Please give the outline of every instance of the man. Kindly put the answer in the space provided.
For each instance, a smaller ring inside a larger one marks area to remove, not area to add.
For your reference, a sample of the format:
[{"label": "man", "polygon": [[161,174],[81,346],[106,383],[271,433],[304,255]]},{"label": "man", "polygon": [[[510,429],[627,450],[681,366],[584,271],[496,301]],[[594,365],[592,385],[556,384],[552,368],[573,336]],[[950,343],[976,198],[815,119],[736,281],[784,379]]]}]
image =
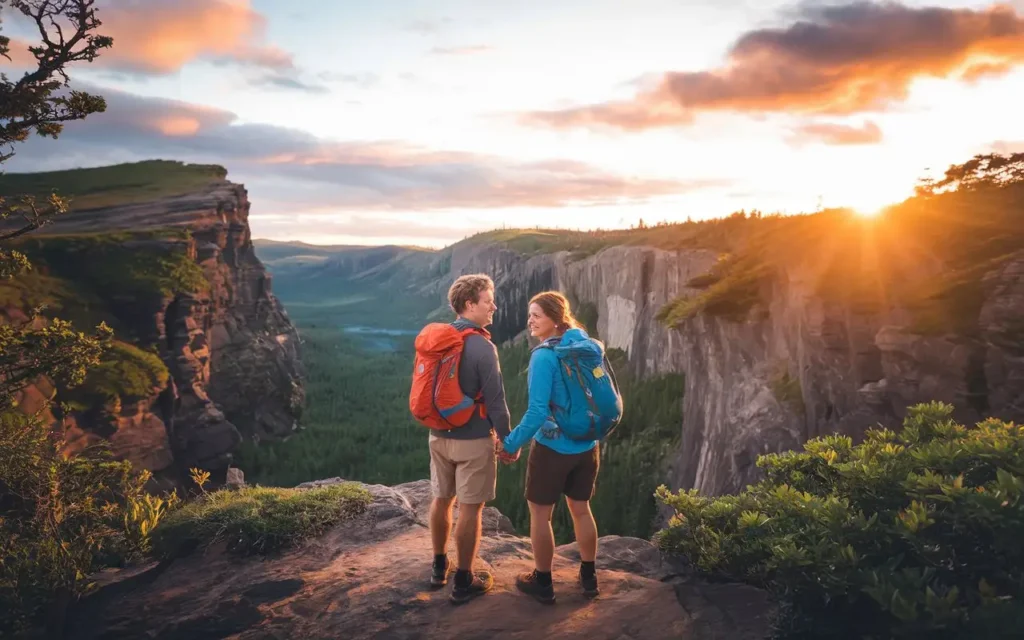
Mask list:
[{"label": "man", "polygon": [[430,526],[434,556],[431,585],[444,586],[453,566],[447,554],[447,542],[451,532],[453,498],[459,499],[459,515],[455,530],[457,565],[450,600],[459,605],[490,590],[494,579],[488,572],[473,572],[481,534],[481,517],[484,504],[496,497],[496,449],[510,430],[510,421],[496,347],[489,339],[485,328],[491,324],[496,310],[493,281],[486,274],[463,275],[453,283],[448,293],[448,302],[458,318],[452,323],[458,331],[470,328],[480,329],[482,333],[470,333],[465,339],[458,380],[463,393],[471,398],[481,397],[485,411],[476,411],[466,424],[447,430],[432,430],[429,439],[431,481],[433,498],[430,515]]}]

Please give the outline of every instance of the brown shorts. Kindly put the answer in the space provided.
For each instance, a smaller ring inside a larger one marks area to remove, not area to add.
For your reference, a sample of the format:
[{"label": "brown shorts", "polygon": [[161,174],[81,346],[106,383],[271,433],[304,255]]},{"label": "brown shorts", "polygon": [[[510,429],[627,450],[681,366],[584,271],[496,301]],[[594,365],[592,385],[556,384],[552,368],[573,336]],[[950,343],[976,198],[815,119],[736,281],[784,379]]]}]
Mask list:
[{"label": "brown shorts", "polygon": [[589,501],[593,496],[600,463],[599,444],[586,453],[568,455],[559,453],[546,446],[533,441],[531,445],[527,466],[526,487],[525,496],[527,500],[539,505],[555,505],[563,493],[572,500],[581,501]]}]

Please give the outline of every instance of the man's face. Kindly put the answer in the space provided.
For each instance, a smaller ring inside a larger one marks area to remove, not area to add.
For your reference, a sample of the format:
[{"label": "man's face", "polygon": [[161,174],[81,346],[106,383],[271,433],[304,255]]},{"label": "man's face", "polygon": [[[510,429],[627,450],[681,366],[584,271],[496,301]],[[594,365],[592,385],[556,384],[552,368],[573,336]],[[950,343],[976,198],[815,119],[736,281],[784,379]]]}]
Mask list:
[{"label": "man's face", "polygon": [[480,293],[478,301],[475,303],[471,301],[467,305],[464,316],[484,328],[493,323],[493,317],[497,307],[494,298],[494,291],[491,289],[486,289]]}]

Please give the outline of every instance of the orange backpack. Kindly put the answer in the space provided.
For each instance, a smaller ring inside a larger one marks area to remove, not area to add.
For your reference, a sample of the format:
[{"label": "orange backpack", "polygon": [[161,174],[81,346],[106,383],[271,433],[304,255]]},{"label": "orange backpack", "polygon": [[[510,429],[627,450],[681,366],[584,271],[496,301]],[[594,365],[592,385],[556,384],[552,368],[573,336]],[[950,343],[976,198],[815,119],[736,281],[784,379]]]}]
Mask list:
[{"label": "orange backpack", "polygon": [[479,405],[480,417],[486,417],[486,410],[479,393],[475,399],[465,395],[460,386],[458,376],[465,340],[469,334],[477,333],[489,339],[491,335],[484,329],[472,327],[460,330],[448,323],[430,323],[421,330],[415,341],[416,351],[409,402],[411,413],[420,423],[432,429],[445,430],[464,426],[472,416],[475,408]]}]

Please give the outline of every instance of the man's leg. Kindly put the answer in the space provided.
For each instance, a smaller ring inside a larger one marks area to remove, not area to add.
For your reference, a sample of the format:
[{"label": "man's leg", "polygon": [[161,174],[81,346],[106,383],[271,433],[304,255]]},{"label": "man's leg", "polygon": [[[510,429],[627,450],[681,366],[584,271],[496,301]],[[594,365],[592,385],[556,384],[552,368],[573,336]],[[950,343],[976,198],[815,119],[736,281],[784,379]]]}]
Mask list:
[{"label": "man's leg", "polygon": [[455,538],[457,554],[457,566],[460,571],[472,572],[474,563],[479,547],[482,525],[482,514],[483,504],[465,504],[460,502],[458,520],[456,525]]},{"label": "man's leg", "polygon": [[431,504],[429,520],[434,556],[445,555],[447,549],[447,545],[451,532],[454,498],[447,498],[435,497]]},{"label": "man's leg", "polygon": [[496,461],[495,448],[491,437],[457,442],[456,492],[459,503],[459,514],[455,529],[458,569],[455,576],[451,599],[453,603],[460,604],[489,591],[493,585],[493,579],[489,572],[474,572],[473,567],[479,547],[482,528],[482,510],[485,503],[494,499],[496,486]]},{"label": "man's leg", "polygon": [[450,443],[444,439],[431,436],[429,441],[431,486],[433,498],[430,511],[429,522],[433,551],[433,557],[431,577],[431,586],[438,587],[447,584],[448,576],[452,569],[447,553],[447,543],[451,530],[451,516],[452,506],[456,491],[455,480],[455,465],[448,455]]}]

